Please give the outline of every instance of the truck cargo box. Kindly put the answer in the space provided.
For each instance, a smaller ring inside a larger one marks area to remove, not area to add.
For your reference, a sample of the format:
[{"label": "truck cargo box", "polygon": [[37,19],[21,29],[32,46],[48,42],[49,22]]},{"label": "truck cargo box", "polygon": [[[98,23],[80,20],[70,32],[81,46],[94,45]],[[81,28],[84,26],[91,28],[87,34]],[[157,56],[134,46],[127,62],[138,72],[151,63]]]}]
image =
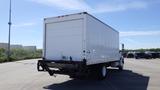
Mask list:
[{"label": "truck cargo box", "polygon": [[89,14],[85,12],[81,13],[74,14],[61,16],[56,17],[46,18],[44,20],[44,41],[43,58],[45,58],[45,60],[51,60],[58,61],[62,60],[67,62],[68,61],[81,61],[85,59],[86,60],[86,64],[89,65],[107,62],[115,61],[119,60],[120,57],[119,52],[119,32],[113,29],[113,28],[106,24]]}]

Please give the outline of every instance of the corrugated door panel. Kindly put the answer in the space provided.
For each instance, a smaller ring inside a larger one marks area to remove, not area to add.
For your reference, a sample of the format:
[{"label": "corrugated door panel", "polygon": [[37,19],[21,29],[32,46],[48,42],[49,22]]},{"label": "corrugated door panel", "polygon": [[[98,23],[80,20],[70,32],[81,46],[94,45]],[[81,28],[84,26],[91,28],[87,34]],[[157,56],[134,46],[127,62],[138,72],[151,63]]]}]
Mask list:
[{"label": "corrugated door panel", "polygon": [[82,56],[82,39],[83,23],[83,19],[78,19],[76,20],[70,20],[61,22],[57,22],[51,23],[46,24],[46,57],[44,58],[51,60],[60,60],[64,59],[65,60],[69,60],[70,55],[71,56],[73,60],[77,60],[77,61],[81,60]]}]

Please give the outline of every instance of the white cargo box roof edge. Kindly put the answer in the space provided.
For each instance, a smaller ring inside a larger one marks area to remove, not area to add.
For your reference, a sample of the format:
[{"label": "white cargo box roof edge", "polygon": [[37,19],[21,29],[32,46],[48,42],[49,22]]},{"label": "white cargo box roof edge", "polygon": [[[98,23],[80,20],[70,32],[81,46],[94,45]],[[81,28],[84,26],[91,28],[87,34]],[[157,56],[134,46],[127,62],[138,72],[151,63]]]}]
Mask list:
[{"label": "white cargo box roof edge", "polygon": [[86,12],[80,12],[82,13],[69,14],[63,15],[52,17],[44,18],[44,22],[47,20],[58,18],[63,17],[74,15],[81,14],[86,14],[97,20],[103,24],[107,26],[116,32],[119,33],[118,31],[113,28],[109,25],[103,22],[94,16]]}]

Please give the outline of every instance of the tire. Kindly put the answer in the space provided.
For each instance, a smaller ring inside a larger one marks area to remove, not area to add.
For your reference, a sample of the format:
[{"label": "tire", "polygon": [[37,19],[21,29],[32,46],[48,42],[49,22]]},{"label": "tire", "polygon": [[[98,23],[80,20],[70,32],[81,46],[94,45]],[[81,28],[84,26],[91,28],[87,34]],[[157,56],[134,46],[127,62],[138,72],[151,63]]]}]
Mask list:
[{"label": "tire", "polygon": [[123,70],[123,66],[120,66],[118,67],[121,72]]},{"label": "tire", "polygon": [[119,66],[118,67],[120,71],[122,71],[124,67],[124,60],[122,58],[119,62]]},{"label": "tire", "polygon": [[98,65],[97,72],[97,79],[100,80],[104,80],[106,78],[107,74],[107,69],[105,65],[100,65],[99,67]]},{"label": "tire", "polygon": [[89,76],[88,74],[89,77],[87,78],[90,78],[98,80],[102,80],[106,78],[108,71],[107,73],[107,69],[105,65],[100,64],[98,65],[94,65],[89,67]]}]

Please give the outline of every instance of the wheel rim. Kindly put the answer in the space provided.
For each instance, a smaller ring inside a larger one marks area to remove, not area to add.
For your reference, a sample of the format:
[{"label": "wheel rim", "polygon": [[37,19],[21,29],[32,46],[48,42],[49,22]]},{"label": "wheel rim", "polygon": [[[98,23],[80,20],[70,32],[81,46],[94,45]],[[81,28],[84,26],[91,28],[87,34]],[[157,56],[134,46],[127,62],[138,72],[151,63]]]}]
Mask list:
[{"label": "wheel rim", "polygon": [[106,67],[104,65],[102,68],[102,76],[105,77],[106,75]]}]

